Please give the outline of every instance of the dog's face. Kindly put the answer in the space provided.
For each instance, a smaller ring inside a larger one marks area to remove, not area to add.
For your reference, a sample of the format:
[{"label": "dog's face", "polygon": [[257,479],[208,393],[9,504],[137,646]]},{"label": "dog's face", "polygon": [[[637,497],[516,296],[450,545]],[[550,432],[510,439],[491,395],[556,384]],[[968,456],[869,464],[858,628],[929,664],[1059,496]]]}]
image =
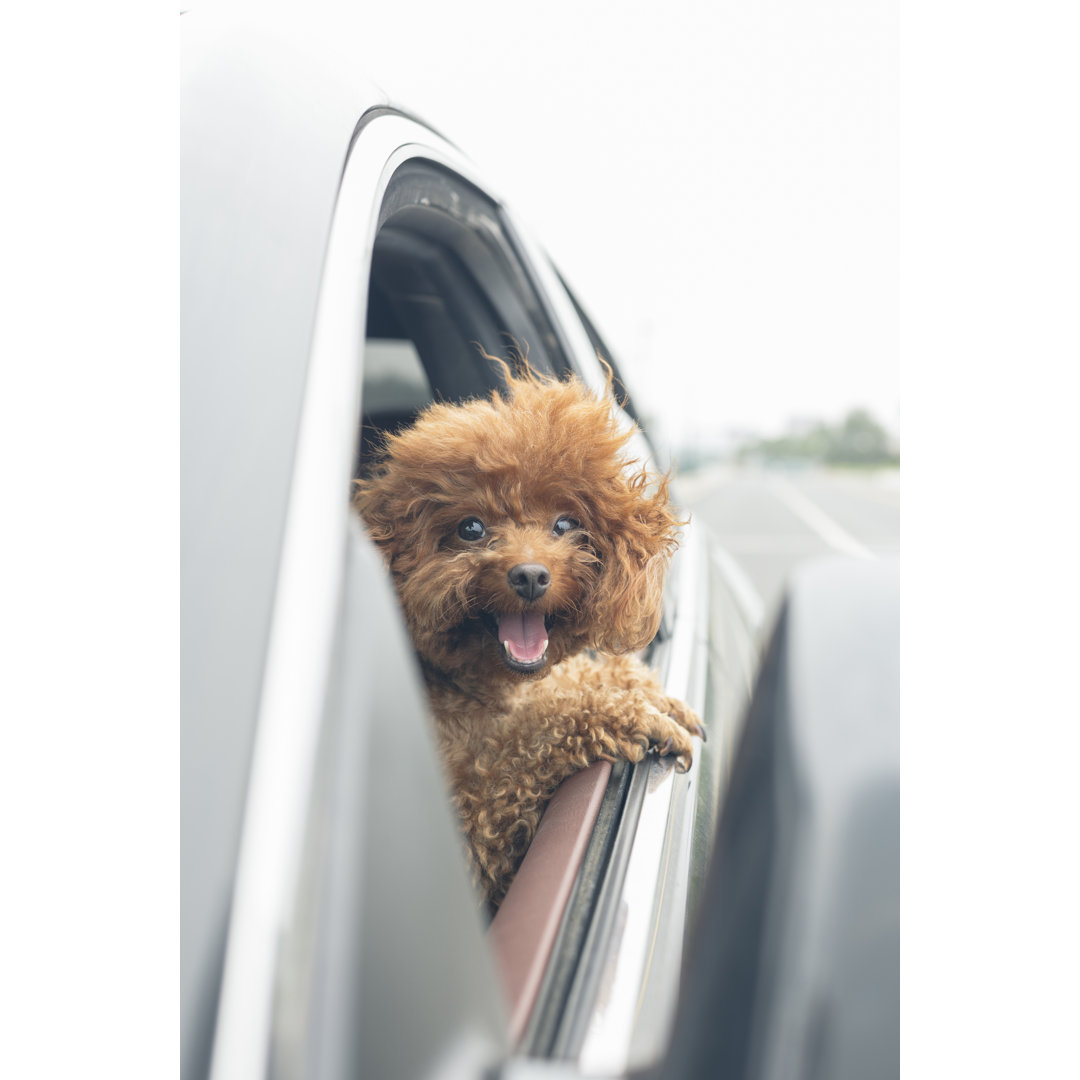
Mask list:
[{"label": "dog's face", "polygon": [[417,650],[430,665],[456,681],[492,683],[541,676],[553,665],[587,647],[620,653],[642,647],[654,636],[660,617],[663,574],[678,524],[668,505],[666,478],[653,488],[644,472],[629,476],[623,449],[630,435],[614,422],[610,402],[589,394],[580,384],[529,378],[511,380],[509,397],[429,407],[409,430],[388,439],[387,454],[373,477],[358,483],[356,504],[372,536],[386,554]]}]

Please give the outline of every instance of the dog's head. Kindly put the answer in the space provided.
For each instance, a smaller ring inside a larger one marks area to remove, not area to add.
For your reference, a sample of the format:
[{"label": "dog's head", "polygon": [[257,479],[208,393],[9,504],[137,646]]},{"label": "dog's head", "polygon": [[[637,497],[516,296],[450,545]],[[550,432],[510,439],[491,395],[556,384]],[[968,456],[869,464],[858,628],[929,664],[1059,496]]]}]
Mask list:
[{"label": "dog's head", "polygon": [[356,506],[387,559],[419,654],[434,668],[456,680],[485,682],[542,675],[550,666],[586,648],[622,653],[642,647],[654,637],[660,619],[663,574],[680,526],[668,503],[667,477],[653,478],[625,456],[631,430],[615,421],[611,399],[590,393],[578,380],[558,381],[531,375],[510,379],[507,395],[455,405],[435,404],[423,412],[411,428],[387,438],[386,452],[370,477],[357,482]]}]

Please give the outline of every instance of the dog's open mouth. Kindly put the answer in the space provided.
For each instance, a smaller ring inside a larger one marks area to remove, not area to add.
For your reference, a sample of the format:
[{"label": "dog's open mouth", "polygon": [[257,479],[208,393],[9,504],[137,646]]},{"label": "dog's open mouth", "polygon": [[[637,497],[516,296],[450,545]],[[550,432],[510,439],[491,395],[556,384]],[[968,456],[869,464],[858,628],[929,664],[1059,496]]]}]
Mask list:
[{"label": "dog's open mouth", "polygon": [[485,619],[500,643],[502,659],[511,670],[524,674],[534,673],[542,669],[547,662],[548,636],[548,624],[543,612],[512,612]]}]

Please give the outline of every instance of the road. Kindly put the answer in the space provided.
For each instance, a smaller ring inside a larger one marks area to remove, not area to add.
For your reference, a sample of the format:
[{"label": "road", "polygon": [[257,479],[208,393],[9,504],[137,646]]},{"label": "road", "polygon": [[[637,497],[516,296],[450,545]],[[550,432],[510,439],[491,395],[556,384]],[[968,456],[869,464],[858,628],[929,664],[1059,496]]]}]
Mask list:
[{"label": "road", "polygon": [[797,564],[806,559],[837,552],[860,558],[898,557],[900,548],[900,488],[898,471],[868,472],[815,469],[795,470],[719,467],[686,476],[679,481],[678,495],[696,521],[710,527],[745,576],[745,586],[751,604],[758,603],[762,617],[770,618],[781,598],[786,579]]}]

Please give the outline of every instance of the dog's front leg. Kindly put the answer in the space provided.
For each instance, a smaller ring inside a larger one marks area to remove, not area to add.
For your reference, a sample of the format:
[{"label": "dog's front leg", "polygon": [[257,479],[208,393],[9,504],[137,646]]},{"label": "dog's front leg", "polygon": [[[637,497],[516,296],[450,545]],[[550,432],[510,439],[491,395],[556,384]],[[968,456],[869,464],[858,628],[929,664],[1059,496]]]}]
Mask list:
[{"label": "dog's front leg", "polygon": [[454,778],[455,795],[470,846],[477,877],[490,902],[499,904],[533,836],[545,806],[562,780],[595,761],[622,758],[637,762],[652,748],[662,755],[675,755],[679,770],[688,768],[692,758],[691,734],[681,722],[658,710],[647,691],[637,688],[582,686],[575,689],[548,687],[529,696],[487,737],[471,765],[460,768]]},{"label": "dog's front leg", "polygon": [[690,733],[705,739],[706,733],[696,713],[684,703],[665,694],[655,670],[633,655],[622,654],[596,657],[585,655],[575,656],[556,667],[552,674],[552,684],[571,690],[588,690],[601,691],[614,688],[625,690],[636,696],[639,704],[642,696],[659,712],[672,718]]}]

